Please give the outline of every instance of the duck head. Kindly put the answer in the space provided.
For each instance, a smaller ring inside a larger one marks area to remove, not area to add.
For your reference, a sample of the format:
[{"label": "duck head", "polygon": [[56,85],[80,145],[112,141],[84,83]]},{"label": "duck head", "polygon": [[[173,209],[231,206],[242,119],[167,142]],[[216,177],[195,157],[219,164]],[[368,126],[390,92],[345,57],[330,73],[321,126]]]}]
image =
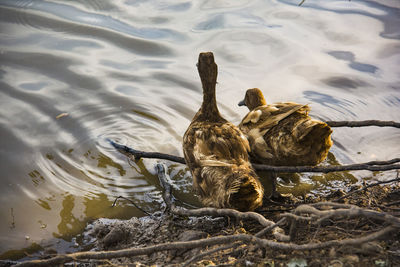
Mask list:
[{"label": "duck head", "polygon": [[212,52],[203,52],[199,54],[199,56],[197,66],[199,74],[203,87],[203,91],[206,92],[214,91],[215,93],[215,87],[217,78],[218,70],[217,66],[214,60],[214,56]]},{"label": "duck head", "polygon": [[245,99],[239,102],[238,105],[241,106],[246,106],[248,107],[250,111],[260,106],[265,105],[267,104],[263,95],[260,89],[257,88],[247,89],[245,96]]}]

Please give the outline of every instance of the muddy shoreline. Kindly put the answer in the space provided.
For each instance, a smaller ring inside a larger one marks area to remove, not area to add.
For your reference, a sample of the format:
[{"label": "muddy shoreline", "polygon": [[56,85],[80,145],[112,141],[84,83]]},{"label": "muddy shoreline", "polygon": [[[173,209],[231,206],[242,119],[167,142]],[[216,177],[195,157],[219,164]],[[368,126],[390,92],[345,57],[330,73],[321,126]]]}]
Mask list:
[{"label": "muddy shoreline", "polygon": [[[254,234],[264,228],[252,220],[237,220],[225,217],[213,218],[208,216],[198,217],[184,217],[162,212],[158,212],[152,215],[140,218],[132,218],[128,220],[118,220],[100,219],[89,225],[85,233],[86,244],[91,244],[93,250],[114,250],[132,247],[143,247],[168,242],[197,240],[210,237],[240,234]],[[195,260],[187,265],[192,266],[288,266],[339,266],[400,266],[400,235],[398,231],[378,240],[355,246],[332,246],[328,248],[298,251],[294,250],[261,249],[253,244],[242,245],[210,254]],[[308,222],[298,223],[292,242],[298,244],[303,244],[353,238],[377,231],[385,226],[381,221],[359,218],[346,219],[341,218],[327,221],[317,227]],[[391,184],[390,185],[370,187],[355,193],[339,202],[351,204],[377,211],[383,211],[398,217],[400,213],[400,184]],[[187,250],[175,250],[158,252],[146,255],[127,258],[111,259],[107,261],[93,262],[95,264],[126,266],[180,266],[194,257],[218,246],[208,248],[204,247]],[[343,195],[343,191],[337,191],[326,197],[306,197],[302,199],[288,197],[284,206],[271,205],[264,207],[260,214],[275,222],[279,220],[281,214],[292,205],[325,201],[331,201]],[[275,240],[271,234],[266,234],[265,239]],[[353,186],[351,191],[357,191],[362,186]],[[288,233],[290,229],[283,224],[282,228]]]}]

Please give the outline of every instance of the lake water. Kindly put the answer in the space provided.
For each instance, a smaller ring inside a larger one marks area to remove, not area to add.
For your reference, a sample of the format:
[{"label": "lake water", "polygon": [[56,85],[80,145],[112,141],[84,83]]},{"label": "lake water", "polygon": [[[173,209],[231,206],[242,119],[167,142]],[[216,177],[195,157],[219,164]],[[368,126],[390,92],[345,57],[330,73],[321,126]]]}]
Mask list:
[{"label": "lake water", "polygon": [[[146,159],[135,163],[113,149],[104,139],[109,138],[141,150],[162,152],[182,156],[181,141],[184,133],[202,100],[202,90],[196,67],[198,52],[213,51],[219,68],[217,98],[220,111],[226,119],[238,124],[248,110],[237,106],[247,88],[260,87],[269,102],[290,101],[310,104],[313,117],[323,120],[360,120],[371,119],[400,121],[400,4],[398,0],[344,1],[306,0],[302,6],[297,6],[300,1],[276,0],[145,1],[141,0],[83,1],[0,0],[0,200],[0,259],[16,259],[48,249],[66,252],[80,248],[80,235],[88,221],[101,217],[126,218],[145,215],[128,201],[121,200],[115,208],[110,207],[116,196],[126,196],[147,212],[161,210],[160,189],[154,170],[155,160]],[[332,153],[324,164],[346,164],[375,160],[386,160],[400,156],[400,130],[393,128],[334,128]],[[341,174],[302,174],[291,180],[280,179],[280,191],[298,194],[315,192],[324,194],[364,179],[389,179],[396,175],[395,171],[374,173],[360,171]],[[186,203],[199,204],[191,191],[191,178],[185,166],[167,162],[177,197]]]}]

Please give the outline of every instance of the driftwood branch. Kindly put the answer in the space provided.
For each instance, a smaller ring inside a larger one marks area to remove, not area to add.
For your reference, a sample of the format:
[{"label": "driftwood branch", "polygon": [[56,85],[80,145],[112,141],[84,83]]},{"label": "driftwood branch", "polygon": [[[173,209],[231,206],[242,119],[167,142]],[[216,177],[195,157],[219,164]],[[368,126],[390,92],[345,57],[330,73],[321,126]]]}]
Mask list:
[{"label": "driftwood branch", "polygon": [[[364,163],[344,165],[326,166],[275,166],[259,164],[252,164],[256,171],[264,171],[285,172],[289,173],[310,172],[316,172],[325,173],[343,171],[361,170],[378,171],[386,171],[391,170],[400,169],[400,164],[393,164],[400,162],[400,158],[396,158],[386,161],[372,161]],[[132,155],[137,161],[141,158],[150,158],[163,159],[173,161],[178,163],[185,164],[184,158],[172,155],[156,152],[147,152],[134,149],[124,145],[119,144],[109,139],[107,140],[118,150],[125,154]]]},{"label": "driftwood branch", "polygon": [[393,127],[400,128],[400,123],[398,122],[390,121],[370,120],[366,120],[364,121],[326,121],[327,124],[331,127],[361,127],[368,126],[387,127]]}]

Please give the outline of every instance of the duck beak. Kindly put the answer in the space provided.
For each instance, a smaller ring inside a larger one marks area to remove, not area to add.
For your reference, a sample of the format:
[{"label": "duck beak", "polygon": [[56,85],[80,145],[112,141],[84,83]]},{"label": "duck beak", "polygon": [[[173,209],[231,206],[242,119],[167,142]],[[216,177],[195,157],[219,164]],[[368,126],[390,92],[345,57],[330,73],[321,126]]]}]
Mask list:
[{"label": "duck beak", "polygon": [[243,100],[239,102],[238,105],[239,106],[245,106],[246,104],[245,105],[245,100]]}]

